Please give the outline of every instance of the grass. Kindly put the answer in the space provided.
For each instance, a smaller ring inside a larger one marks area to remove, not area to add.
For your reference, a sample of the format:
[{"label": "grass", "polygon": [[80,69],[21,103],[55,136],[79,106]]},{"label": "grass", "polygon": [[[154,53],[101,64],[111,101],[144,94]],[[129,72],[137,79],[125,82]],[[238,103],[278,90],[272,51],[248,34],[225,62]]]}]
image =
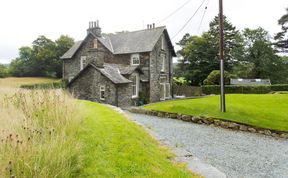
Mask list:
[{"label": "grass", "polygon": [[40,83],[44,83],[55,82],[59,80],[59,79],[52,78],[36,77],[21,77],[23,78],[15,77],[10,77],[6,78],[0,78],[0,87],[3,88],[8,88],[6,87],[12,88],[19,87],[21,85],[33,84]]},{"label": "grass", "polygon": [[210,117],[242,123],[258,127],[276,130],[281,131],[288,131],[288,114],[287,110],[288,106],[288,94],[262,94],[264,95],[256,94],[230,94],[226,96],[226,104],[227,112],[225,113],[220,112],[220,96],[214,96],[203,98],[195,99],[179,100],[163,102],[143,106],[147,109],[168,112],[175,113],[179,113],[188,115]]},{"label": "grass", "polygon": [[75,133],[81,121],[79,113],[80,109],[76,104],[74,100],[60,90],[33,90],[29,91],[25,90],[18,90],[17,93],[8,93],[0,96],[0,132],[0,177],[75,177],[81,169],[81,145],[76,138]]},{"label": "grass", "polygon": [[59,89],[55,90],[29,90],[14,88],[24,83],[31,83],[48,82],[45,80],[34,78],[30,81],[26,78],[11,78],[9,79],[1,80],[0,91],[0,177],[41,177],[45,178],[56,177],[62,178],[63,177],[121,177],[201,177],[187,170],[186,164],[170,161],[174,156],[167,148],[161,147],[157,141],[145,132],[143,128],[130,121],[123,115],[105,106],[95,103],[87,101],[81,101],[73,99],[64,91]]},{"label": "grass", "polygon": [[81,104],[85,106],[87,115],[82,128],[78,135],[79,139],[83,141],[84,149],[84,169],[82,173],[82,177],[92,177],[96,175],[100,177],[200,177],[189,172],[183,164],[174,164],[169,160],[175,156],[166,148],[161,146],[159,150],[159,144],[149,135],[145,132],[143,128],[131,122],[123,115],[105,106],[95,103],[87,101],[81,101]]}]

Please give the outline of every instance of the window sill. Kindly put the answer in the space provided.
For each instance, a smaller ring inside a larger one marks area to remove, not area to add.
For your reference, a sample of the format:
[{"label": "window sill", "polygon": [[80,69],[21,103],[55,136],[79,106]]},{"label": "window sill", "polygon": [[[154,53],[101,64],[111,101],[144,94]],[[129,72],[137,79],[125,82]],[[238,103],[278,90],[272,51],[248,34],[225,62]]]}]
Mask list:
[{"label": "window sill", "polygon": [[137,99],[139,97],[137,96],[132,96],[132,99]]}]

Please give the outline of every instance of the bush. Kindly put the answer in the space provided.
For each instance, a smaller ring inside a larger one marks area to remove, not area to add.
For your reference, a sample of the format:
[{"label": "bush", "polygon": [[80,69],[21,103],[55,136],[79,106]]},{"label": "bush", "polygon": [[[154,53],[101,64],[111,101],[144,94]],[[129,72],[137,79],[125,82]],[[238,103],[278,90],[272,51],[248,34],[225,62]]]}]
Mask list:
[{"label": "bush", "polygon": [[61,80],[61,81],[47,83],[43,83],[31,84],[21,85],[20,88],[29,89],[52,89],[61,88],[65,88],[66,85],[64,81]]},{"label": "bush", "polygon": [[[225,93],[232,93],[249,94],[265,94],[271,92],[271,86],[269,85],[226,85],[225,88]],[[205,85],[207,86],[202,86],[202,92],[205,94],[220,94],[220,86],[218,85]]]},{"label": "bush", "polygon": [[288,91],[288,84],[274,84],[276,85],[271,85],[271,90],[274,91]]},{"label": "bush", "polygon": [[[203,82],[204,85],[220,85],[220,71],[218,70],[213,70],[207,77]],[[230,84],[230,75],[229,73],[225,71],[224,74],[224,80],[226,85],[229,84]]]}]

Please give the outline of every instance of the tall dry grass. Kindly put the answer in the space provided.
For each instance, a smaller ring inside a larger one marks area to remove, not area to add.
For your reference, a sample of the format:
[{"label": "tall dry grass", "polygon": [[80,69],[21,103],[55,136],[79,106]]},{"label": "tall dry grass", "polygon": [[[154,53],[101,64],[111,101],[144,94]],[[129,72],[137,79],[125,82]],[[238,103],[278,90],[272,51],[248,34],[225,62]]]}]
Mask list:
[{"label": "tall dry grass", "polygon": [[76,177],[81,167],[81,146],[77,140],[76,133],[81,123],[81,112],[79,106],[76,107],[76,102],[61,90],[19,90],[0,95],[0,177],[49,177]]}]

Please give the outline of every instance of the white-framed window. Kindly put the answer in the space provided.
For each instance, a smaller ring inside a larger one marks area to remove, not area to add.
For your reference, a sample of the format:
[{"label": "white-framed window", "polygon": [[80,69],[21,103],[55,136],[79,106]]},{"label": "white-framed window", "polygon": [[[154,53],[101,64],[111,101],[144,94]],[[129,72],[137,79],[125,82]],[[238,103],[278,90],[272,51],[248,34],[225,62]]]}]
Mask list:
[{"label": "white-framed window", "polygon": [[139,74],[137,73],[138,74],[133,74],[132,77],[132,98],[137,98],[139,94]]},{"label": "white-framed window", "polygon": [[86,65],[86,63],[87,57],[85,56],[81,56],[80,59],[80,70],[84,70],[83,69]]},{"label": "white-framed window", "polygon": [[166,83],[165,86],[165,99],[171,98],[170,88],[170,86],[171,88],[170,83]]},{"label": "white-framed window", "polygon": [[97,49],[98,47],[98,43],[97,39],[94,39],[93,42],[92,48]]},{"label": "white-framed window", "polygon": [[139,54],[132,54],[131,57],[131,65],[140,65],[140,59]]},{"label": "white-framed window", "polygon": [[161,68],[161,72],[165,72],[165,66],[166,58],[165,54],[161,54],[161,64],[162,64]]},{"label": "white-framed window", "polygon": [[170,83],[167,82],[167,78],[165,76],[161,76],[159,81],[160,83],[160,100],[163,100],[171,98],[171,87]]},{"label": "white-framed window", "polygon": [[165,42],[164,33],[161,38],[161,50],[164,50]]},{"label": "white-framed window", "polygon": [[105,87],[106,86],[102,85],[100,87],[100,100],[105,100]]}]

